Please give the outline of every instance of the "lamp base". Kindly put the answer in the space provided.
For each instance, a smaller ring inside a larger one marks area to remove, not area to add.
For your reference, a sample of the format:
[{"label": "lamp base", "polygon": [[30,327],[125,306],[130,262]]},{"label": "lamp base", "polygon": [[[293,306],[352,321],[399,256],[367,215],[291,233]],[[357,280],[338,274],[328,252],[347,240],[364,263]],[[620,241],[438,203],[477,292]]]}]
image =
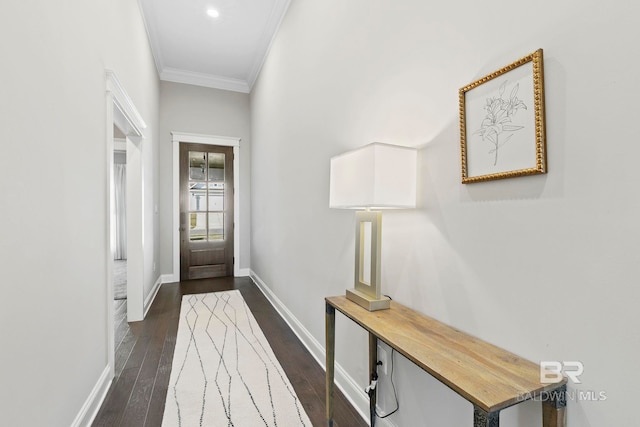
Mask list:
[{"label": "lamp base", "polygon": [[346,290],[346,297],[353,302],[370,311],[375,311],[390,308],[390,298],[384,296],[380,299],[373,298],[370,296],[354,288]]}]

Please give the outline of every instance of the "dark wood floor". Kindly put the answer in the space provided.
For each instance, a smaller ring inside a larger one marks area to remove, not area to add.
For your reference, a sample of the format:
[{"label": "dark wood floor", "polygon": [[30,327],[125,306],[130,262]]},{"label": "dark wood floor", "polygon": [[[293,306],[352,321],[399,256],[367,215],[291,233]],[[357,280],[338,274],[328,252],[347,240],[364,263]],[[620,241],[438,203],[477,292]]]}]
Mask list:
[{"label": "dark wood floor", "polygon": [[[265,335],[288,377],[314,426],[325,426],[325,374],[321,368],[256,286],[249,278],[222,278],[197,280],[162,285],[144,322],[126,323],[126,300],[115,301],[116,316],[115,344],[116,348],[115,363],[115,377],[103,404],[92,426],[108,427],[123,426],[139,427],[146,426],[153,427],[161,425],[178,327],[180,305],[182,295],[236,289],[240,291]],[[368,426],[336,387],[334,409],[334,427],[361,427]]]}]

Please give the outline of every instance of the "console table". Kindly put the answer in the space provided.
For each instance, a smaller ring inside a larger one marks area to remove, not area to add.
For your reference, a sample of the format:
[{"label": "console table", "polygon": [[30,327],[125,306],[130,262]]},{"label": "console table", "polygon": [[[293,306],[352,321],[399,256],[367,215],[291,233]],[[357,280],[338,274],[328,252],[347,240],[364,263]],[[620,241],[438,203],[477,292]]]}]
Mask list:
[{"label": "console table", "polygon": [[[541,384],[539,366],[514,354],[458,330],[393,301],[390,309],[371,312],[350,301],[345,296],[326,297],[326,418],[329,427],[333,426],[333,405],[335,338],[335,310],[337,310],[369,332],[369,373],[374,372],[377,362],[377,341],[381,340],[431,375],[472,403],[474,408],[473,427],[498,427],[500,410],[533,398],[543,401],[543,427],[566,427],[566,377],[553,384]],[[375,393],[370,404],[375,408]]]}]

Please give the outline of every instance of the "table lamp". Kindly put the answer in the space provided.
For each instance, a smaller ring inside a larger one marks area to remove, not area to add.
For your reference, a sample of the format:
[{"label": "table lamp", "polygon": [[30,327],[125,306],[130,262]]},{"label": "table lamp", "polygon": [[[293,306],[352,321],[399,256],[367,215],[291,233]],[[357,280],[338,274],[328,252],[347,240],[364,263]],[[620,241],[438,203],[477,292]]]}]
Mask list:
[{"label": "table lamp", "polygon": [[330,185],[330,208],[363,209],[356,212],[355,279],[354,288],[346,290],[346,298],[371,311],[386,309],[390,307],[390,299],[381,294],[381,238],[382,214],[379,209],[416,208],[416,198],[417,150],[413,148],[375,142],[331,158]]}]

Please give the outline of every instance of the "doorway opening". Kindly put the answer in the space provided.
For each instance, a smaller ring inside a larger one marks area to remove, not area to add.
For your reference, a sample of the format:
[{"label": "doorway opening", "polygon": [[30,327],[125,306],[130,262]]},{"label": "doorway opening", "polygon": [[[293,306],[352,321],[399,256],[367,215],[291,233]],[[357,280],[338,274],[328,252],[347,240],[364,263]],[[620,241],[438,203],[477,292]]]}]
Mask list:
[{"label": "doorway opening", "polygon": [[115,136],[120,135],[124,141],[123,149],[126,153],[126,194],[124,204],[126,208],[126,257],[127,261],[126,274],[126,315],[125,322],[139,321],[144,319],[144,243],[144,219],[143,208],[144,192],[142,152],[144,137],[144,131],[147,127],[132,101],[113,71],[106,70],[106,109],[107,205],[107,221],[106,234],[107,238],[106,259],[107,270],[106,277],[107,288],[106,295],[107,356],[111,377],[115,375],[115,320],[114,297],[114,261],[116,250],[115,229],[116,225],[113,220],[115,213],[114,165],[115,161]]},{"label": "doorway opening", "polygon": [[217,136],[172,131],[172,191],[172,205],[173,217],[172,221],[173,235],[172,254],[173,274],[169,276],[170,281],[176,282],[180,281],[180,268],[181,264],[180,253],[181,234],[180,205],[180,169],[179,162],[180,146],[185,143],[200,144],[227,147],[232,147],[234,176],[233,189],[233,222],[235,226],[233,231],[234,251],[233,276],[249,276],[249,268],[239,268],[242,263],[240,247],[241,233],[244,233],[240,219],[240,199],[243,187],[241,183],[240,150],[241,139],[237,137]]},{"label": "doorway opening", "polygon": [[112,218],[111,216],[114,261],[113,276],[113,298],[116,302],[115,312],[118,312],[127,299],[127,222],[126,189],[126,135],[114,125],[114,159],[112,177],[113,175]]}]

